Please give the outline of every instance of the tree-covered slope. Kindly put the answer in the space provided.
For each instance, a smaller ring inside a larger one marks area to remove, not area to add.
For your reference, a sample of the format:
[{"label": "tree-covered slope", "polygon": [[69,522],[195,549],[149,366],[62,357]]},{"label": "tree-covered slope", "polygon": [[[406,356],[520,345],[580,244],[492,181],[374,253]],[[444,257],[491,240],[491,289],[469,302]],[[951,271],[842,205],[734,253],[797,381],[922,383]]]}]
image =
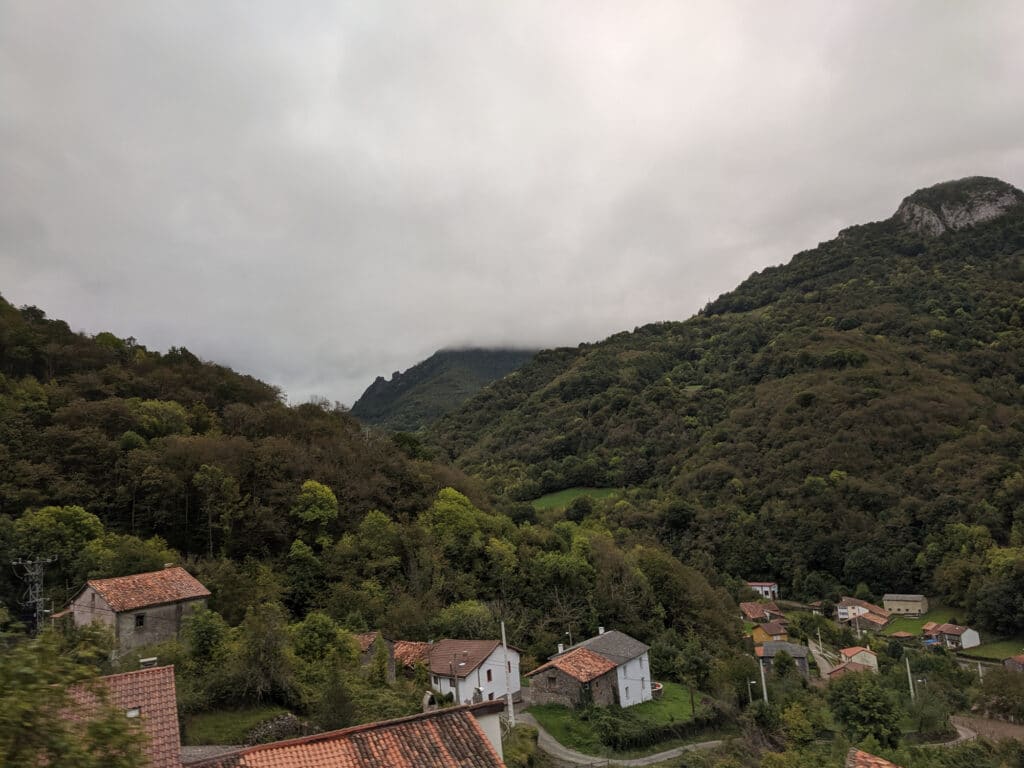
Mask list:
[{"label": "tree-covered slope", "polygon": [[659,531],[682,553],[704,552],[732,574],[777,577],[799,592],[814,593],[825,585],[866,583],[877,592],[932,588],[977,606],[979,595],[965,595],[972,574],[994,570],[987,543],[959,576],[942,542],[959,535],[947,525],[981,526],[995,548],[1024,543],[1024,482],[1020,473],[1024,431],[1024,194],[995,179],[967,179],[910,195],[891,220],[845,229],[836,239],[795,256],[789,264],[757,273],[686,322],[654,324],[591,345],[543,352],[517,373],[490,387],[438,425],[434,437],[458,466],[487,479],[495,490],[520,499],[575,485],[632,486],[642,523]]},{"label": "tree-covered slope", "polygon": [[503,348],[442,349],[404,372],[395,372],[389,381],[379,376],[352,406],[351,413],[364,422],[402,431],[415,431],[460,406],[486,385],[505,376],[523,365],[533,357],[535,350]]}]

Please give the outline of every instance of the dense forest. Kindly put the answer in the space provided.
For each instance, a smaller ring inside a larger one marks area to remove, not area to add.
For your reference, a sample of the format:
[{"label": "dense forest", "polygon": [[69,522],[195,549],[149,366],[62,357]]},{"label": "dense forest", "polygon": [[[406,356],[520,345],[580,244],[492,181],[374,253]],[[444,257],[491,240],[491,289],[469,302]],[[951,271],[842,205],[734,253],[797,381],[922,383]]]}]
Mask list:
[{"label": "dense forest", "polygon": [[[739,636],[728,617],[732,600],[722,586],[713,587],[702,574],[672,558],[648,536],[593,520],[585,524],[555,518],[539,522],[529,505],[494,506],[476,482],[454,469],[410,457],[416,447],[364,429],[342,408],[321,402],[285,407],[274,388],[198,359],[182,348],[162,354],[105,333],[88,338],[31,306],[17,310],[4,302],[0,316],[0,558],[58,555],[45,584],[57,608],[87,579],[159,567],[166,559],[188,561],[214,593],[212,604],[232,625],[241,622],[248,608],[269,600],[281,602],[296,619],[318,608],[352,631],[379,627],[395,638],[422,639],[450,634],[492,637],[500,617],[507,621],[513,641],[545,657],[564,633],[607,623],[651,639],[664,630],[708,630],[709,642],[723,644]],[[9,569],[2,570],[0,599],[14,614],[21,587]]]},{"label": "dense forest", "polygon": [[504,348],[443,349],[403,372],[394,372],[390,380],[378,377],[352,406],[351,413],[361,421],[399,431],[416,431],[460,406],[486,385],[518,369],[536,355],[536,350]]},{"label": "dense forest", "polygon": [[796,255],[789,264],[758,272],[687,321],[653,324],[575,348],[544,351],[514,376],[495,383],[433,428],[433,439],[443,455],[508,499],[526,500],[559,489],[584,485],[628,488],[627,501],[608,514],[623,526],[657,535],[687,562],[706,562],[728,574],[778,579],[788,594],[810,599],[864,583],[871,593],[920,590],[945,597],[989,629],[1006,633],[1024,630],[1024,472],[1024,207],[1021,192],[993,179],[973,179],[918,191],[900,208],[954,221],[965,202],[1010,199],[1003,216],[936,235],[902,217],[844,229],[836,239]]}]

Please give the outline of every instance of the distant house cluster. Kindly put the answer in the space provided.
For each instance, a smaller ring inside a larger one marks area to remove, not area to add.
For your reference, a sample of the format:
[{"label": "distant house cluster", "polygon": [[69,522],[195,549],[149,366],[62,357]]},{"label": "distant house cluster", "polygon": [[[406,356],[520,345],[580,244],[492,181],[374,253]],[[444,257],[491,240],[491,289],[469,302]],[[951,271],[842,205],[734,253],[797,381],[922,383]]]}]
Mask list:
[{"label": "distant house cluster", "polygon": [[567,649],[562,646],[547,662],[528,673],[531,683],[531,698],[534,704],[552,703],[575,707],[590,703],[601,706],[629,707],[652,699],[654,687],[650,667],[648,646],[621,631],[600,629],[597,635],[574,645]]}]

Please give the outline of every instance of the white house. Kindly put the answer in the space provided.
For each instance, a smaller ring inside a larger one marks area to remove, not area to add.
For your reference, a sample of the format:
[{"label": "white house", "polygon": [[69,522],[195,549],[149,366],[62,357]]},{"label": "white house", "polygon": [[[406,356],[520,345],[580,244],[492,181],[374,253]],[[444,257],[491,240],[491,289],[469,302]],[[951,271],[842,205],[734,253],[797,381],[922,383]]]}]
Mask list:
[{"label": "white house", "polygon": [[515,700],[521,699],[520,672],[520,654],[518,650],[510,646],[506,650],[498,640],[472,640],[444,639],[430,645],[428,659],[431,687],[443,695],[452,694],[455,701],[460,704],[503,699],[509,691]]},{"label": "white house", "polygon": [[975,630],[968,627],[945,623],[936,628],[932,633],[948,648],[954,650],[960,650],[972,648],[981,644],[979,633]]},{"label": "white house", "polygon": [[553,659],[579,648],[585,648],[615,664],[617,695],[618,702],[621,707],[629,707],[652,699],[652,679],[649,657],[649,646],[622,632],[615,630],[606,631],[601,627],[598,635],[578,643],[567,649],[559,646],[559,653],[549,658]]},{"label": "white house", "polygon": [[758,594],[763,598],[767,600],[779,599],[779,588],[777,582],[755,582],[747,581],[746,586]]},{"label": "white house", "polygon": [[856,646],[841,649],[840,654],[843,663],[851,663],[862,665],[872,669],[876,674],[879,670],[878,662],[876,653],[868,648],[860,646]]}]

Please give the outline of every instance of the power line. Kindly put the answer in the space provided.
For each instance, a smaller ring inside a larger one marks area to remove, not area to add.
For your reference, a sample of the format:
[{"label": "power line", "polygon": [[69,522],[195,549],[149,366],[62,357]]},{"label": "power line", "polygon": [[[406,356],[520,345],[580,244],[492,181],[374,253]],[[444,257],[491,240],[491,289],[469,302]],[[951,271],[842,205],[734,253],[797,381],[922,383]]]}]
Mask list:
[{"label": "power line", "polygon": [[57,560],[56,554],[48,557],[31,560],[20,558],[11,562],[17,576],[27,584],[26,597],[20,603],[33,611],[33,634],[38,634],[41,628],[45,611],[46,598],[42,595],[44,571],[47,565]]}]

